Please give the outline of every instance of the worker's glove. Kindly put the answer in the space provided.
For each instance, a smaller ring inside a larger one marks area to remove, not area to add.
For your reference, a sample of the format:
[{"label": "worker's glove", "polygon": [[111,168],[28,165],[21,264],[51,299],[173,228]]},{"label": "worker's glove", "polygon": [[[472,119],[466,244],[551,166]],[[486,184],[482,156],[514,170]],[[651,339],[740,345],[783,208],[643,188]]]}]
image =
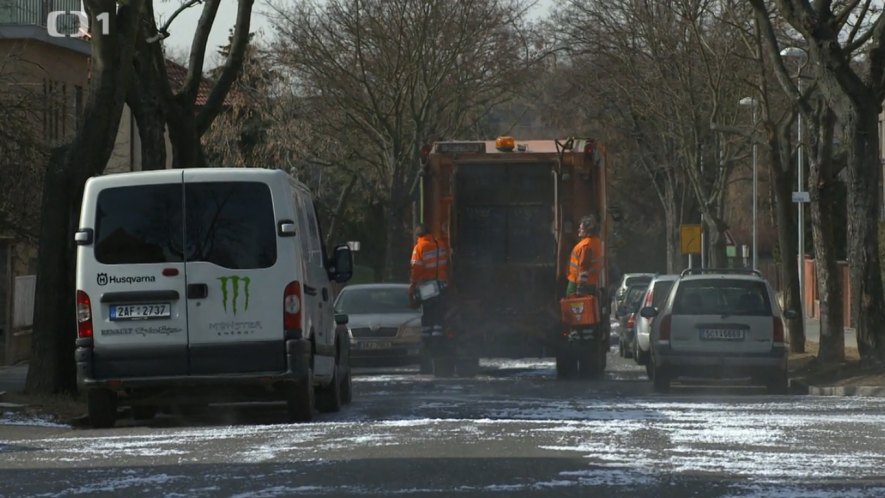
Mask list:
[{"label": "worker's glove", "polygon": [[414,309],[420,308],[421,303],[419,298],[417,294],[417,289],[416,284],[412,283],[409,287],[408,291],[410,307]]}]

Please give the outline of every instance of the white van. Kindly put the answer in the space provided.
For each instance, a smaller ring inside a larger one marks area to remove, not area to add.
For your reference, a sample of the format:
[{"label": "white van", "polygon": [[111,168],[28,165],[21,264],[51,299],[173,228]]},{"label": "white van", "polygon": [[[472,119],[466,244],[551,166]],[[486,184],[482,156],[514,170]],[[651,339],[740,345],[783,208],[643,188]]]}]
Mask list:
[{"label": "white van", "polygon": [[335,411],[350,400],[349,338],[345,316],[334,316],[330,281],[346,282],[352,274],[352,256],[346,245],[336,246],[328,259],[309,190],[280,170],[211,168],[127,173],[90,178],[85,185],[77,242],[76,289],[78,332],[76,355],[78,384],[86,391],[90,422],[94,427],[109,427],[115,424],[118,405],[130,405],[135,418],[149,418],[161,406],[189,408],[217,401],[286,400],[290,421],[310,421],[314,410]]}]

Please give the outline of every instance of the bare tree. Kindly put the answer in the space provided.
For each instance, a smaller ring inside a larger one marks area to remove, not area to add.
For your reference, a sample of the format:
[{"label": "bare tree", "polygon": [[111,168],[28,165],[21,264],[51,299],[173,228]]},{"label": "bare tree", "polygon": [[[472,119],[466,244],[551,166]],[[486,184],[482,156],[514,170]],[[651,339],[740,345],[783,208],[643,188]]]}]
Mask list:
[{"label": "bare tree", "polygon": [[378,183],[375,194],[383,200],[386,223],[384,267],[387,278],[404,273],[408,257],[407,212],[417,184],[421,146],[439,138],[456,138],[497,104],[506,101],[526,78],[533,64],[540,59],[524,23],[525,9],[518,0],[468,0],[453,2],[442,0],[363,0],[355,1],[333,0],[326,2],[307,2],[291,7],[276,7],[278,14],[276,51],[280,62],[289,68],[300,95],[324,111],[313,125],[339,140],[342,147],[349,148],[357,164],[364,165],[369,179]]},{"label": "bare tree", "polygon": [[[142,17],[137,58],[133,61],[139,84],[131,87],[128,99],[139,126],[145,169],[165,168],[165,134],[167,129],[172,148],[172,167],[205,167],[206,162],[201,139],[224,108],[230,90],[240,73],[250,38],[251,18],[254,0],[238,0],[237,16],[224,62],[218,70],[198,105],[205,80],[204,67],[209,34],[214,24],[221,0],[188,0],[161,26],[157,26],[152,9],[149,5]],[[202,12],[193,36],[185,78],[177,89],[167,73],[166,58],[160,40],[167,36],[178,13],[203,2]]]},{"label": "bare tree", "polygon": [[46,161],[46,146],[38,130],[41,98],[33,92],[31,87],[24,84],[15,66],[26,63],[11,52],[0,58],[0,113],[5,118],[0,121],[0,176],[3,180],[0,184],[0,233],[10,234],[36,244],[39,236],[39,217],[40,193]]},{"label": "bare tree", "polygon": [[[79,131],[71,144],[54,149],[50,157],[43,187],[34,328],[32,343],[33,356],[28,371],[26,386],[28,391],[38,393],[73,391],[75,387],[74,342],[73,271],[74,266],[73,233],[79,209],[83,186],[88,178],[103,171],[112,153],[123,109],[126,88],[132,75],[132,60],[138,26],[145,0],[135,0],[119,5],[113,0],[84,0],[91,26],[102,25],[108,29],[92,32],[92,76]],[[99,23],[97,16],[106,16],[104,22]]]},{"label": "bare tree", "polygon": [[[805,0],[774,0],[778,14],[805,40],[807,57],[815,67],[817,77],[816,82],[825,104],[843,126],[847,143],[848,211],[848,252],[851,292],[851,312],[856,324],[860,354],[865,359],[885,359],[885,331],[881,327],[885,314],[878,248],[879,190],[882,177],[878,133],[878,118],[885,93],[885,20],[877,3],[870,0],[847,2],[809,2]],[[802,108],[804,99],[781,64],[775,64],[776,74],[782,85]],[[762,0],[750,0],[762,25],[770,24],[769,5]],[[768,37],[766,41],[773,60],[779,56],[779,47],[775,39]],[[852,63],[852,58],[861,51],[868,55],[870,64],[861,66]],[[816,181],[832,182],[832,171],[823,171]],[[841,336],[841,324],[838,331],[829,331],[831,341]],[[842,346],[833,344],[836,358]],[[823,130],[830,126],[824,122]],[[821,146],[828,146],[823,140]]]},{"label": "bare tree", "polygon": [[[680,221],[681,203],[676,194],[683,183],[688,186],[708,229],[711,266],[725,266],[725,192],[736,164],[747,156],[747,142],[736,133],[722,131],[733,129],[737,115],[737,102],[747,89],[738,72],[746,66],[743,52],[733,28],[719,17],[722,2],[692,2],[677,0],[654,2],[572,0],[559,23],[567,25],[568,45],[612,77],[609,84],[618,89],[618,111],[624,116],[622,136],[635,138],[635,144],[646,156],[641,163],[653,180],[665,214],[670,266],[675,266],[676,226]],[[678,172],[666,173],[670,167],[678,168]],[[600,78],[593,71],[587,78]]]}]

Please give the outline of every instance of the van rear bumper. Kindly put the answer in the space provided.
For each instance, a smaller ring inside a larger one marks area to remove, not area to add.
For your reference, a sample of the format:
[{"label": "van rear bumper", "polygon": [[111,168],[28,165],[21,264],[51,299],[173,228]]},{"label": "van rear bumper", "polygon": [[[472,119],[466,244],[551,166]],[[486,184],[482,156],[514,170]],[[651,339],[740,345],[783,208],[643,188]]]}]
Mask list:
[{"label": "van rear bumper", "polygon": [[311,364],[311,342],[305,339],[291,339],[285,341],[286,370],[282,371],[252,372],[238,373],[234,372],[212,373],[203,373],[195,375],[161,375],[139,376],[120,376],[95,378],[95,358],[91,339],[78,339],[75,354],[78,385],[84,388],[107,388],[118,391],[134,388],[151,388],[217,386],[264,386],[271,387],[276,384],[301,381],[308,378]]}]

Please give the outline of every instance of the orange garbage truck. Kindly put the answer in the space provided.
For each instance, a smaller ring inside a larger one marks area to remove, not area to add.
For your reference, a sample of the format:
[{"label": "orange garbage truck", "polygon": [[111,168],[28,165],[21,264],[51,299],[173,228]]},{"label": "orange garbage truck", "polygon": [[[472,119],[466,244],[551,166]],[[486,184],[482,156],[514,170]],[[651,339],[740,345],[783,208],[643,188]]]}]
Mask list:
[{"label": "orange garbage truck", "polygon": [[559,377],[601,375],[609,345],[609,320],[606,254],[593,256],[604,260],[596,295],[565,297],[570,254],[578,239],[578,228],[581,218],[592,214],[599,220],[603,254],[608,226],[606,211],[605,147],[590,138],[519,141],[507,136],[490,141],[440,141],[426,148],[415,215],[437,239],[445,240],[450,248],[450,263],[446,336],[451,340],[445,354],[436,354],[435,372],[473,374],[480,357],[519,357],[555,354]]}]

